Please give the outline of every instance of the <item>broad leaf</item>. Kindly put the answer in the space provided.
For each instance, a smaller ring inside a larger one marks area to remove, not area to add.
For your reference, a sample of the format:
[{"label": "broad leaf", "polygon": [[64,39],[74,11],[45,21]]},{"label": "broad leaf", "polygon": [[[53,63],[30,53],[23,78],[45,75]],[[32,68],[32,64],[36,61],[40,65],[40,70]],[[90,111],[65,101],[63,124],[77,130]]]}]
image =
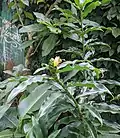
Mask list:
[{"label": "broad leaf", "polygon": [[42,56],[47,56],[55,46],[57,42],[58,38],[58,36],[54,34],[51,34],[44,42],[42,48]]},{"label": "broad leaf", "polygon": [[94,103],[95,107],[98,111],[102,113],[102,112],[107,113],[107,112],[110,113],[115,114],[120,113],[120,106],[114,105],[115,104],[110,104],[110,105],[106,103]]},{"label": "broad leaf", "polygon": [[43,103],[52,92],[51,90],[47,90],[51,88],[52,87],[48,84],[44,83],[45,84],[42,84],[35,89],[34,90],[29,96],[21,101],[18,107],[18,108],[20,115],[22,118],[29,112],[35,111],[39,109]]},{"label": "broad leaf", "polygon": [[112,33],[115,38],[118,38],[116,37],[120,36],[120,28],[113,27],[112,29]]},{"label": "broad leaf", "polygon": [[20,93],[24,92],[26,90],[27,86],[31,85],[32,83],[41,82],[43,78],[41,77],[43,76],[38,75],[36,76],[31,76],[27,79],[29,80],[24,81],[15,88],[12,90],[7,99],[7,103],[8,103],[12,100]]},{"label": "broad leaf", "polygon": [[4,116],[5,112],[10,108],[11,104],[10,102],[10,104],[6,104],[2,106],[0,106],[0,119]]},{"label": "broad leaf", "polygon": [[84,19],[88,14],[92,12],[92,10],[93,10],[102,3],[98,2],[100,1],[95,1],[97,2],[93,2],[86,7],[83,14]]},{"label": "broad leaf", "polygon": [[12,128],[16,128],[18,124],[18,121],[17,116],[18,116],[16,108],[10,107],[9,109],[0,120],[0,129],[4,130],[2,129]]},{"label": "broad leaf", "polygon": [[47,100],[46,100],[44,104],[43,102],[43,104],[40,108],[39,112],[40,116],[38,117],[40,117],[46,114],[46,110],[50,108],[55,100],[61,96],[61,93],[58,91],[55,92],[57,93],[52,93],[48,98],[47,96]]},{"label": "broad leaf", "polygon": [[24,26],[19,30],[20,33],[33,32],[39,32],[43,30],[44,28],[44,26],[40,24],[34,24],[30,25]]}]

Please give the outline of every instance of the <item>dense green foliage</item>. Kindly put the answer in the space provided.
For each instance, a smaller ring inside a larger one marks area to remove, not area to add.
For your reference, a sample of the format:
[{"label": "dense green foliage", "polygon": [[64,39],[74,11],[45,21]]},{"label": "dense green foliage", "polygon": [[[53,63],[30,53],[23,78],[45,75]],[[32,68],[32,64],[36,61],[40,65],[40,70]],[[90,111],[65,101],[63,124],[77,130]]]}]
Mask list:
[{"label": "dense green foliage", "polygon": [[[21,72],[24,70],[20,64],[12,74],[12,77],[0,83],[0,137],[5,138],[21,138],[77,138],[119,138],[120,129],[119,120],[117,124],[115,119],[107,118],[115,115],[119,115],[120,111],[119,103],[117,106],[117,101],[119,101],[119,91],[120,83],[119,70],[120,66],[119,59],[119,37],[120,33],[118,23],[120,19],[119,16],[119,2],[107,0],[98,1],[92,0],[57,0],[54,2],[41,0],[33,1],[23,0],[19,1],[13,0],[8,6],[16,11],[14,15],[13,22],[20,27],[20,32],[23,39],[23,48],[26,48],[26,52],[32,46],[34,50],[32,52],[30,56],[26,61],[30,59],[30,68],[34,74],[29,76],[21,76]],[[60,57],[52,58],[59,55],[62,59],[62,63]],[[32,39],[28,38],[32,35]]]}]

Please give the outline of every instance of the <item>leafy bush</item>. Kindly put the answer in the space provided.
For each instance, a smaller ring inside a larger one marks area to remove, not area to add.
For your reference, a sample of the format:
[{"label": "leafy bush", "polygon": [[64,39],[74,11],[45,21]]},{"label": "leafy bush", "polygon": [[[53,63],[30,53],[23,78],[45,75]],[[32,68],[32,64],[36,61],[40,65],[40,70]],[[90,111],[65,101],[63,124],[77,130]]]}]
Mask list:
[{"label": "leafy bush", "polygon": [[[114,84],[120,85],[120,83],[113,81],[98,80],[101,75],[102,70],[95,68],[90,62],[86,61],[77,60],[73,61],[67,61],[60,64],[61,60],[58,56],[54,59],[51,59],[48,65],[46,65],[42,68],[36,70],[35,74],[39,73],[45,69],[49,71],[48,74],[37,75],[31,76],[23,76],[10,78],[0,83],[1,92],[1,98],[4,103],[1,102],[0,123],[0,128],[2,132],[0,132],[1,137],[13,135],[16,137],[22,137],[35,138],[39,137],[44,138],[46,137],[51,138],[55,137],[59,138],[68,137],[93,137],[93,138],[109,136],[118,136],[113,133],[119,133],[119,125],[115,123],[111,123],[101,118],[101,113],[105,112],[109,112],[115,114],[119,113],[119,106],[111,105],[105,103],[105,96],[107,92],[110,95],[112,100],[114,98],[112,94],[103,83]],[[80,73],[81,75],[81,79],[75,81],[72,77]],[[64,77],[61,78],[61,74],[65,74],[69,74]]]},{"label": "leafy bush", "polygon": [[[28,37],[30,32],[33,38],[32,40],[25,41],[24,45],[25,47],[34,46],[39,42],[32,54],[37,51],[39,46],[42,46],[41,53],[42,61],[47,61],[49,58],[49,64],[42,64],[34,73],[34,75],[24,76],[17,74],[10,78],[0,83],[0,99],[0,136],[5,138],[9,137],[44,138],[105,138],[119,137],[120,127],[116,122],[111,122],[103,117],[103,113],[119,114],[119,105],[111,104],[114,100],[119,99],[119,95],[115,95],[104,84],[120,86],[118,81],[103,79],[105,70],[104,68],[97,68],[93,65],[98,61],[111,61],[116,63],[120,63],[116,60],[108,58],[96,57],[96,51],[102,52],[103,48],[110,49],[109,45],[93,37],[94,32],[113,31],[110,27],[99,26],[101,25],[96,22],[86,18],[96,7],[97,7],[106,2],[106,0],[98,1],[86,0],[82,1],[76,0],[73,1],[65,0],[65,2],[60,4],[54,3],[48,11],[56,13],[49,16],[47,16],[42,13],[34,12],[33,16],[37,18],[38,23],[22,27],[20,30],[21,33],[28,33]],[[57,55],[62,55],[63,59],[61,61],[60,57],[51,58],[57,49]],[[20,20],[22,14],[19,14],[19,9],[15,0],[14,3],[17,10],[17,14]],[[24,4],[28,5],[28,1],[22,1]],[[106,97],[109,97],[106,103]]]}]

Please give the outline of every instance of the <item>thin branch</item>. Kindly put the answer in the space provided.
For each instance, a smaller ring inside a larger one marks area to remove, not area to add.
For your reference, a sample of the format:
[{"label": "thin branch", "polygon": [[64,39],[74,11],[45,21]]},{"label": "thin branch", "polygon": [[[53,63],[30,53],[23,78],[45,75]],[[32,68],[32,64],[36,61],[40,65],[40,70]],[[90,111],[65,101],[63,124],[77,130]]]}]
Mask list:
[{"label": "thin branch", "polygon": [[50,13],[55,5],[56,5],[62,1],[63,0],[56,0],[50,7],[46,13],[45,16],[47,17]]}]

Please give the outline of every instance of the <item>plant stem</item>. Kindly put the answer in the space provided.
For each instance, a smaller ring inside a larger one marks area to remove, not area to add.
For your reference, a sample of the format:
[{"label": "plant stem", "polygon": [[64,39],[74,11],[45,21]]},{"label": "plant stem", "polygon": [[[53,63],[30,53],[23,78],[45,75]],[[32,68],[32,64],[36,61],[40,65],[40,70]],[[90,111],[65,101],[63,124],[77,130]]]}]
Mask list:
[{"label": "plant stem", "polygon": [[56,81],[61,85],[67,94],[70,99],[72,99],[72,100],[74,103],[76,107],[77,110],[78,108],[78,112],[79,114],[80,120],[83,118],[82,115],[80,108],[77,102],[73,96],[73,95],[70,94],[70,93],[64,84],[58,79]]}]

